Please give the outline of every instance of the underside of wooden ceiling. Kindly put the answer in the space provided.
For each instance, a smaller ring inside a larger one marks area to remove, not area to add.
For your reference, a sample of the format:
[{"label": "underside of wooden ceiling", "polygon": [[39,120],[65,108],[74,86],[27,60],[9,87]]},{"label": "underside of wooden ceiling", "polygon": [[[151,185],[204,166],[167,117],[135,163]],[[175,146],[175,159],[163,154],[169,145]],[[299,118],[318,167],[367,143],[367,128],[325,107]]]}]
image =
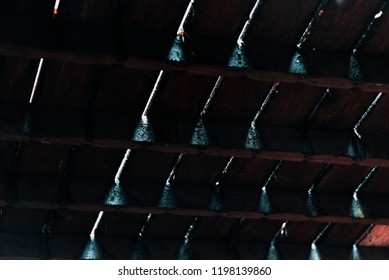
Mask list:
[{"label": "underside of wooden ceiling", "polygon": [[158,0],[0,0],[0,8],[0,253],[2,259],[281,259],[389,259],[389,96],[389,13],[387,1],[377,0]]}]

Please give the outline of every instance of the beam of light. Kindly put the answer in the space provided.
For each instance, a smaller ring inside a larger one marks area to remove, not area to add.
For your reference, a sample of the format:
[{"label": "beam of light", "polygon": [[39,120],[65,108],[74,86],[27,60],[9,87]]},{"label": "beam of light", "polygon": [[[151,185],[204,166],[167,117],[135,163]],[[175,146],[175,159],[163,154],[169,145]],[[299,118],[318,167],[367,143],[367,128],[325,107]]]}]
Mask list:
[{"label": "beam of light", "polygon": [[278,250],[276,246],[275,241],[271,241],[268,252],[267,256],[267,260],[279,260],[280,258]]},{"label": "beam of light", "polygon": [[191,138],[191,144],[193,145],[208,146],[210,143],[210,137],[207,129],[204,122],[203,118],[206,114],[209,108],[211,103],[220,87],[221,84],[223,80],[223,76],[219,76],[212,90],[210,95],[205,104],[200,114],[200,116],[197,123]]},{"label": "beam of light", "polygon": [[366,217],[366,215],[364,209],[364,208],[356,193],[354,193],[351,205],[350,215],[353,217],[358,219],[362,219]]},{"label": "beam of light", "polygon": [[309,190],[307,196],[306,207],[307,215],[311,217],[313,217],[318,216],[318,212],[315,199],[314,194],[312,190]]},{"label": "beam of light", "polygon": [[303,57],[299,52],[295,52],[293,56],[292,57],[291,63],[290,63],[288,71],[290,73],[302,75],[306,75],[308,73],[307,70],[306,64]]},{"label": "beam of light", "polygon": [[156,137],[154,131],[150,122],[148,118],[148,114],[156,97],[159,88],[162,82],[164,76],[164,72],[165,71],[161,70],[158,76],[151,93],[143,112],[141,118],[136,127],[131,137],[132,141],[145,142],[155,142]]},{"label": "beam of light", "polygon": [[273,213],[273,208],[268,194],[265,187],[263,187],[261,193],[258,209],[258,212],[262,213],[266,215]]},{"label": "beam of light", "polygon": [[360,65],[355,55],[351,55],[350,57],[349,64],[349,69],[348,76],[351,80],[355,80],[360,81],[364,79],[361,69]]},{"label": "beam of light", "polygon": [[221,173],[216,181],[214,186],[213,189],[210,202],[209,209],[217,212],[221,212],[224,211],[224,207],[225,208],[221,185],[225,177],[228,173],[235,159],[234,157],[231,157]]},{"label": "beam of light", "polygon": [[176,208],[176,201],[172,187],[170,182],[168,182],[166,183],[161,196],[158,203],[158,207],[166,209],[172,209]]},{"label": "beam of light", "polygon": [[180,62],[184,62],[187,60],[186,51],[185,49],[183,37],[182,37],[179,35],[177,35],[171,47],[167,56],[167,59],[170,61]]},{"label": "beam of light", "polygon": [[91,260],[102,259],[103,257],[103,253],[101,248],[95,237],[95,233],[100,223],[104,213],[103,211],[100,211],[93,227],[90,233],[88,242],[83,252],[82,253],[80,258],[83,259]]},{"label": "beam of light", "polygon": [[122,174],[123,170],[127,163],[129,159],[131,153],[131,149],[127,149],[116,174],[114,180],[114,184],[113,184],[108,192],[107,196],[105,197],[104,204],[112,206],[124,207],[128,204],[126,195],[120,183],[120,178]]},{"label": "beam of light", "polygon": [[186,49],[185,42],[186,35],[185,30],[185,25],[189,18],[191,14],[191,11],[193,11],[194,7],[195,0],[191,0],[188,5],[184,15],[177,31],[177,35],[169,51],[167,58],[168,60],[178,62],[184,62],[188,60],[188,54],[189,50]]},{"label": "beam of light", "polygon": [[158,203],[158,207],[168,209],[172,209],[176,208],[176,200],[175,198],[172,184],[175,179],[175,176],[178,168],[182,161],[184,155],[182,152],[177,159],[177,160],[169,175],[168,179],[166,180],[164,188],[161,196]]},{"label": "beam of light", "polygon": [[192,223],[189,227],[185,235],[184,241],[182,245],[180,247],[178,252],[177,257],[179,260],[189,260],[193,258],[193,252],[190,243],[190,241],[193,235],[198,219],[198,217],[195,217],[193,222]]},{"label": "beam of light", "polygon": [[251,124],[247,134],[245,144],[245,148],[250,149],[254,151],[260,151],[264,149],[262,141],[260,137],[260,134],[258,130],[254,124]]},{"label": "beam of light", "polygon": [[352,247],[352,250],[350,255],[350,259],[353,260],[362,260],[362,257],[359,250],[357,245],[355,243]]},{"label": "beam of light", "polygon": [[137,125],[133,134],[131,138],[133,141],[144,142],[155,142],[156,137],[153,129],[147,116],[143,115]]},{"label": "beam of light", "polygon": [[247,55],[246,52],[246,48],[244,44],[242,43],[241,45],[237,44],[234,49],[231,56],[230,57],[227,65],[230,67],[243,68],[249,68],[250,66],[249,60]]},{"label": "beam of light", "polygon": [[144,224],[142,226],[134,243],[134,248],[132,254],[132,259],[139,260],[144,260],[150,259],[150,253],[145,243],[144,238],[145,231],[148,226],[150,223],[152,218],[152,214],[150,213],[149,213]]},{"label": "beam of light", "polygon": [[125,192],[124,191],[120,184],[121,183],[114,183],[107,194],[104,200],[104,204],[106,205],[120,207],[124,207],[128,205],[128,203]]},{"label": "beam of light", "polygon": [[360,139],[362,139],[362,137],[359,133],[358,130],[361,125],[363,122],[372,111],[376,105],[377,105],[381,98],[383,94],[382,92],[379,92],[373,101],[369,106],[355,125],[353,129],[354,132],[356,136]]},{"label": "beam of light", "polygon": [[320,260],[322,259],[321,254],[316,244],[314,243],[312,243],[311,246],[310,254],[309,256],[309,260]]},{"label": "beam of light", "polygon": [[317,24],[320,19],[325,13],[325,8],[329,1],[330,0],[322,0],[315,12],[315,13],[299,40],[296,46],[297,46],[298,49],[302,49],[308,38],[309,38]]},{"label": "beam of light", "polygon": [[202,118],[199,118],[198,122],[197,122],[196,126],[192,135],[191,142],[192,145],[207,146],[209,145],[210,141],[209,137],[208,132],[204,124],[204,122]]}]

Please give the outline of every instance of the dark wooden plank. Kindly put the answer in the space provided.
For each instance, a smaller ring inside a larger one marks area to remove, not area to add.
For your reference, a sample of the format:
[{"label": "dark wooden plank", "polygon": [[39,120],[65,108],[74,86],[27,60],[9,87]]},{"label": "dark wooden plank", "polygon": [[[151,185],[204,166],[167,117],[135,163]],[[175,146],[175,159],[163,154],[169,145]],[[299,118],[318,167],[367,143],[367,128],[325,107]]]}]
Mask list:
[{"label": "dark wooden plank", "polygon": [[286,226],[287,235],[281,236],[276,240],[280,243],[300,243],[311,244],[322,230],[325,228],[326,224],[314,222],[289,222]]},{"label": "dark wooden plank", "polygon": [[94,147],[80,147],[75,150],[73,158],[69,168],[68,176],[71,178],[96,178],[103,179],[114,180],[116,173],[119,167],[125,152],[125,150],[113,149],[100,148]]},{"label": "dark wooden plank", "polygon": [[198,1],[194,7],[194,15],[188,24],[187,30],[190,37],[203,36],[227,40],[237,40],[240,33],[246,21],[249,17],[250,12],[256,1],[250,0],[245,2],[243,6],[239,0],[229,0],[225,1],[219,0],[210,2],[208,1]]},{"label": "dark wooden plank", "polygon": [[244,224],[241,230],[237,234],[237,240],[242,241],[268,242],[269,242],[273,239],[280,228],[283,222],[281,221],[277,221],[266,219],[255,220],[253,219],[247,219]]},{"label": "dark wooden plank", "polygon": [[212,91],[214,84],[216,83],[217,77],[211,77],[196,75],[188,75],[184,73],[174,72],[168,72],[164,78],[150,110],[150,115],[162,117],[177,117],[193,119],[197,119],[199,116],[208,98]]},{"label": "dark wooden plank", "polygon": [[1,3],[1,9],[0,16],[7,16],[11,15],[17,18],[26,18],[43,19],[48,20],[52,18],[53,11],[54,7],[54,3],[49,1],[41,0],[34,1],[24,0],[3,0]]},{"label": "dark wooden plank", "polygon": [[389,189],[386,183],[389,179],[389,172],[388,168],[379,168],[374,174],[368,182],[366,186],[361,190],[361,192],[371,194],[383,195],[389,193]]},{"label": "dark wooden plank", "polygon": [[183,158],[181,163],[177,170],[175,182],[179,184],[197,184],[212,185],[216,182],[217,178],[223,170],[229,159],[224,157],[214,157],[198,155],[197,156],[191,155],[185,155]]},{"label": "dark wooden plank", "polygon": [[325,234],[324,233],[322,237],[318,242],[318,246],[319,244],[334,245],[353,245],[367,229],[369,227],[366,225],[361,225],[355,224],[349,223],[351,224],[333,224]]},{"label": "dark wooden plank", "polygon": [[359,130],[360,132],[368,134],[375,134],[379,136],[383,135],[387,135],[389,133],[389,129],[388,118],[386,113],[389,107],[389,97],[387,94],[383,94],[377,104],[373,111],[372,111],[362,124]]},{"label": "dark wooden plank", "polygon": [[154,237],[177,238],[182,240],[183,243],[185,234],[189,228],[190,224],[192,223],[193,217],[187,216],[176,217],[169,215],[158,215],[153,217],[153,219],[145,235],[145,236],[150,238]]},{"label": "dark wooden plank", "polygon": [[[156,2],[151,0],[130,0],[127,5],[123,20],[123,25],[133,29],[147,30],[155,32],[162,32],[171,33],[173,39],[174,37],[188,5],[190,1],[174,0],[165,0]],[[168,10],[167,7],[171,7]]]},{"label": "dark wooden plank", "polygon": [[147,216],[148,215],[128,214],[123,213],[105,212],[96,232],[96,235],[100,237],[105,236],[122,236],[130,239],[137,236],[146,220]]},{"label": "dark wooden plank", "polygon": [[362,116],[363,114],[368,108],[375,97],[375,94],[361,94],[361,92],[357,90],[331,90],[330,98],[320,107],[317,113],[312,120],[310,127],[320,129],[326,129],[330,128],[333,130],[351,130]]},{"label": "dark wooden plank", "polygon": [[38,66],[39,61],[35,59],[31,59],[8,57],[0,57],[0,102],[4,104],[26,105],[29,101],[34,82],[35,76]]},{"label": "dark wooden plank", "polygon": [[388,236],[389,231],[389,227],[385,225],[375,225],[370,231],[358,244],[358,245],[363,246],[371,246],[388,247],[389,245],[389,234]]},{"label": "dark wooden plank", "polygon": [[287,189],[291,188],[293,189],[298,188],[302,188],[302,190],[308,190],[311,186],[314,181],[315,177],[320,173],[320,170],[325,166],[322,164],[314,164],[306,162],[301,162],[297,163],[293,162],[283,162],[283,163],[276,176],[269,185],[269,189],[275,188],[280,189]]},{"label": "dark wooden plank", "polygon": [[377,20],[375,25],[365,45],[362,46],[361,52],[365,54],[388,57],[388,42],[387,38],[382,34],[387,34],[389,29],[389,17],[387,11],[385,11],[379,20]]},{"label": "dark wooden plank", "polygon": [[93,92],[95,84],[98,82],[98,72],[99,68],[95,66],[84,64],[60,62],[62,61],[45,60],[42,67],[42,70],[37,89],[33,102],[34,106],[43,107],[70,108],[79,108],[86,105],[89,97]]},{"label": "dark wooden plank", "polygon": [[163,186],[169,175],[178,157],[178,154],[161,153],[157,152],[145,151],[139,150],[131,153],[128,163],[123,171],[121,178],[123,183],[140,182],[152,182],[161,183],[161,186]]},{"label": "dark wooden plank", "polygon": [[158,76],[158,71],[135,70],[116,65],[117,66],[105,67],[104,69],[96,91],[96,96],[91,105],[91,109],[95,112],[104,113],[131,114],[135,116],[140,116],[144,109],[151,93],[155,82]]},{"label": "dark wooden plank", "polygon": [[361,0],[354,1],[352,0],[346,0],[344,1],[330,1],[324,10],[324,13],[321,17],[315,29],[307,41],[307,47],[335,51],[351,51],[357,42],[369,23],[377,12],[382,2],[378,0],[368,2]]},{"label": "dark wooden plank", "polygon": [[251,122],[256,114],[265,98],[272,86],[272,84],[267,82],[263,82],[242,78],[224,78],[211,103],[209,108],[206,112],[205,118],[208,120],[217,121],[223,121],[249,123]]},{"label": "dark wooden plank", "polygon": [[228,173],[223,181],[223,183],[227,185],[244,186],[250,186],[258,190],[262,187],[264,182],[265,182],[272,171],[276,163],[276,161],[251,158],[247,159],[240,158],[236,158],[233,165],[232,165],[229,173]]},{"label": "dark wooden plank", "polygon": [[253,29],[252,34],[249,39],[253,42],[262,42],[267,44],[282,45],[293,47],[295,47],[311,18],[316,8],[320,1],[299,1],[277,0],[275,1],[266,1],[258,13],[253,23]]},{"label": "dark wooden plank", "polygon": [[59,175],[62,167],[69,151],[69,147],[61,145],[52,145],[32,142],[24,145],[21,155],[21,159],[19,165],[19,172],[25,174],[48,175]]},{"label": "dark wooden plank", "polygon": [[75,0],[70,0],[61,2],[59,7],[58,14],[55,19],[59,21],[78,22],[86,22],[96,24],[111,24],[116,21],[118,16],[121,14],[121,10],[125,1],[118,0],[103,2],[98,1],[94,0],[83,0],[79,1]]},{"label": "dark wooden plank", "polygon": [[70,234],[83,235],[86,242],[98,216],[99,211],[86,212],[78,211],[71,211],[64,209],[62,209],[57,211],[54,222],[56,222],[53,229],[53,233],[58,234]]},{"label": "dark wooden plank", "polygon": [[47,219],[49,214],[49,210],[39,209],[33,209],[35,210],[30,209],[16,208],[9,207],[2,210],[1,221],[2,227],[1,231],[16,232],[30,232],[41,233],[42,227],[45,223]]},{"label": "dark wooden plank", "polygon": [[317,187],[319,190],[328,191],[340,191],[352,193],[364,179],[370,169],[369,167],[355,166],[334,165],[331,169],[327,175],[323,178],[321,182]]},{"label": "dark wooden plank", "polygon": [[236,224],[240,219],[226,219],[219,217],[201,217],[198,222],[194,230],[195,239],[218,240],[222,240],[227,241],[230,236],[231,232]]},{"label": "dark wooden plank", "polygon": [[325,89],[318,87],[312,87],[300,84],[301,83],[296,83],[292,84],[281,84],[278,89],[278,90],[272,97],[262,117],[258,122],[262,125],[286,126],[297,127],[302,126],[309,116],[325,91]]}]

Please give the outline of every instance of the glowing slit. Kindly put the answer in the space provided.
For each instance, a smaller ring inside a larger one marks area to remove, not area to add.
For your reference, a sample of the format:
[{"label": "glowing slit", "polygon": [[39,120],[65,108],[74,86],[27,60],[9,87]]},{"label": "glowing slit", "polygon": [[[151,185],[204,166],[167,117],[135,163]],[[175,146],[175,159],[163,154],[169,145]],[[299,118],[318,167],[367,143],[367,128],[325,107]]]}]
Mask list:
[{"label": "glowing slit", "polygon": [[95,233],[100,223],[104,213],[104,211],[100,211],[93,227],[90,233],[90,239],[93,240],[95,239]]},{"label": "glowing slit", "polygon": [[254,6],[249,15],[249,17],[245,23],[245,24],[237,40],[237,42],[232,54],[229,59],[228,64],[231,67],[246,68],[250,67],[250,63],[246,53],[245,42],[252,24],[253,19],[259,10],[259,7],[263,4],[263,0],[257,0]]},{"label": "glowing slit", "polygon": [[210,144],[210,139],[208,133],[208,132],[204,123],[203,118],[208,110],[213,99],[221,85],[223,78],[222,76],[219,76],[212,90],[210,95],[205,104],[203,108],[191,138],[191,144],[193,145],[197,145],[206,146]]},{"label": "glowing slit", "polygon": [[157,92],[162,80],[164,75],[164,71],[162,70],[161,70],[154,85],[153,89],[151,93],[147,103],[142,114],[142,117],[147,115],[150,109],[155,98]]},{"label": "glowing slit", "polygon": [[230,169],[235,158],[233,157],[232,156],[221,173],[215,183],[211,197],[210,206],[209,204],[209,209],[218,212],[220,212],[224,210],[224,202],[222,196],[222,192],[221,185],[223,180],[228,173]]},{"label": "glowing slit", "polygon": [[356,136],[360,139],[362,139],[362,136],[359,134],[358,129],[361,125],[363,122],[371,112],[373,109],[377,104],[381,98],[383,94],[384,93],[380,92],[373,101],[368,108],[364,113],[360,119],[358,121],[354,127],[353,130]]},{"label": "glowing slit", "polygon": [[198,219],[198,217],[195,217],[192,223],[189,227],[185,235],[183,244],[181,246],[178,252],[178,259],[183,260],[187,260],[192,259],[193,256],[190,244],[190,241],[193,235]]},{"label": "glowing slit", "polygon": [[61,0],[56,0],[54,7],[53,13],[53,17],[54,19],[57,14],[58,14],[58,10],[60,3]]},{"label": "glowing slit", "polygon": [[114,179],[115,183],[118,184],[120,183],[120,178],[122,174],[124,168],[126,164],[127,163],[131,153],[131,150],[129,149],[127,149],[120,165]]},{"label": "glowing slit", "polygon": [[263,146],[261,141],[259,132],[256,126],[259,120],[263,114],[271,99],[273,95],[274,94],[278,92],[279,82],[275,82],[266,97],[264,101],[262,103],[260,108],[254,117],[252,121],[246,137],[245,146],[245,148],[250,149],[257,151],[262,150]]},{"label": "glowing slit", "polygon": [[356,44],[353,49],[353,53],[354,55],[358,52],[362,45],[366,42],[374,27],[381,18],[385,11],[387,7],[388,2],[386,1],[384,1],[381,6],[379,10],[374,16],[374,17],[369,23],[367,26],[366,30],[365,30]]},{"label": "glowing slit", "polygon": [[36,74],[33,86],[30,97],[29,103],[31,104],[33,101],[40,76],[42,67],[44,60],[42,57],[39,62],[38,68]]},{"label": "glowing slit", "polygon": [[189,18],[190,13],[192,10],[194,6],[195,0],[191,0],[189,3],[184,15],[177,31],[177,35],[178,35],[183,38],[184,38],[185,32],[185,25]]},{"label": "glowing slit", "polygon": [[325,12],[325,7],[329,1],[327,0],[322,0],[315,13],[305,30],[299,40],[296,46],[297,46],[298,49],[302,49],[303,46],[307,40],[310,36],[317,24],[321,17]]},{"label": "glowing slit", "polygon": [[249,17],[244,26],[238,38],[237,43],[239,46],[243,46],[249,29],[252,23],[253,19],[258,12],[259,11],[259,7],[263,4],[263,1],[261,0],[257,0],[254,6],[249,15]]},{"label": "glowing slit", "polygon": [[181,162],[184,155],[185,154],[181,153],[178,158],[176,162],[169,175],[168,179],[167,179],[161,196],[158,203],[158,207],[168,209],[172,209],[176,208],[176,201],[173,190],[173,186],[172,185],[176,175],[177,169],[179,166]]}]

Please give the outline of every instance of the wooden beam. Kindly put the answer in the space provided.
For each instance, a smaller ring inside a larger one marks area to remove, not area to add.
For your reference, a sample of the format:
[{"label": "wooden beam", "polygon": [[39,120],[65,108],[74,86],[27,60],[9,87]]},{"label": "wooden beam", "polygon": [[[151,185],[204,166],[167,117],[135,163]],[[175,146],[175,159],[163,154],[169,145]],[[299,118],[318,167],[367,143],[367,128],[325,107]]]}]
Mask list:
[{"label": "wooden beam", "polygon": [[[12,18],[2,18],[0,22],[3,27],[0,33],[0,55],[52,59],[92,64],[100,64],[109,65],[120,64],[134,69],[165,70],[184,71],[190,73],[214,76],[239,77],[245,76],[256,80],[287,83],[302,83],[315,86],[348,89],[357,89],[369,92],[389,92],[389,85],[387,77],[388,59],[382,58],[359,56],[361,70],[366,80],[353,80],[349,78],[351,54],[312,50],[305,51],[302,56],[308,70],[308,74],[300,74],[290,73],[289,69],[293,59],[294,51],[283,47],[249,43],[247,48],[252,67],[245,69],[225,66],[234,48],[235,41],[215,41],[209,38],[196,38],[197,46],[206,46],[201,49],[201,57],[196,56],[197,60],[190,63],[173,63],[165,60],[170,46],[169,42],[173,43],[175,34],[168,34],[139,30],[124,29],[122,36],[126,38],[124,46],[118,46],[112,35],[112,26],[96,25],[58,21],[34,20],[25,21]],[[231,46],[231,50],[226,50],[226,46]],[[191,50],[196,53],[196,49]]]},{"label": "wooden beam", "polygon": [[[239,241],[235,242],[233,249],[229,248],[225,242],[220,240],[200,240],[195,238],[190,243],[194,259],[224,259],[228,258],[243,259],[267,259],[269,254],[269,243],[265,242],[245,241]],[[40,255],[42,234],[36,233],[18,233],[2,232],[0,235],[0,259],[41,259]],[[49,259],[63,259],[67,260],[79,258],[85,248],[89,236],[55,233],[48,236],[48,241]],[[132,259],[132,255],[134,251],[135,242],[133,237],[114,236],[97,236],[97,240],[104,253],[104,259]],[[184,240],[178,239],[154,238],[145,238],[144,243],[150,259],[177,259],[179,248]],[[278,254],[279,259],[299,259],[304,260],[309,259],[311,251],[310,244],[286,243],[276,243],[275,247]],[[343,259],[349,259],[352,251],[352,247],[341,245],[334,246],[325,245],[317,245],[317,249],[322,259],[332,260]],[[369,260],[387,259],[389,256],[389,249],[381,247],[358,247],[359,256],[363,259]]]},{"label": "wooden beam", "polygon": [[52,210],[59,209],[67,209],[75,211],[81,211],[96,212],[101,211],[140,214],[168,214],[180,216],[217,217],[259,219],[268,219],[280,221],[313,221],[325,223],[331,222],[338,223],[377,224],[389,224],[389,208],[387,195],[377,195],[359,194],[358,205],[353,204],[353,194],[349,193],[317,191],[314,196],[314,202],[317,214],[313,217],[308,206],[308,193],[304,190],[304,186],[296,186],[295,190],[277,189],[269,189],[267,192],[273,211],[269,213],[264,213],[259,206],[261,198],[261,186],[255,187],[239,187],[231,185],[222,186],[223,198],[225,206],[224,212],[215,212],[209,208],[211,197],[211,186],[182,184],[174,184],[173,189],[177,202],[177,209],[165,209],[157,207],[158,202],[164,187],[163,183],[129,182],[123,182],[123,187],[129,201],[128,206],[122,207],[107,206],[103,204],[104,198],[112,182],[108,180],[78,179],[69,178],[68,183],[70,201],[62,202],[60,195],[60,181],[54,177],[20,175],[17,179],[18,195],[14,201],[7,200],[6,193],[7,182],[6,177],[0,177],[0,207],[9,207]]},{"label": "wooden beam", "polygon": [[304,154],[302,130],[298,128],[270,127],[266,126],[258,127],[259,133],[264,149],[260,151],[245,147],[249,125],[228,123],[206,122],[207,129],[213,137],[212,141],[208,146],[194,145],[190,143],[195,126],[195,121],[182,119],[156,119],[152,123],[156,136],[155,142],[142,142],[131,140],[132,135],[140,118],[136,116],[108,114],[103,116],[93,115],[93,121],[87,124],[93,125],[94,139],[86,134],[85,122],[81,121],[86,117],[81,111],[45,109],[36,110],[34,130],[27,133],[22,132],[23,122],[23,108],[7,106],[3,106],[0,115],[0,140],[7,141],[33,141],[50,144],[59,144],[76,146],[87,145],[118,149],[139,149],[153,151],[173,153],[202,154],[216,156],[252,158],[293,161],[299,162],[304,161],[320,163],[389,167],[389,156],[386,152],[389,148],[388,136],[362,135],[363,145],[366,149],[366,157],[358,159],[350,157],[346,154],[350,141],[350,131],[328,131],[308,130],[306,134],[314,152],[309,155]]}]

